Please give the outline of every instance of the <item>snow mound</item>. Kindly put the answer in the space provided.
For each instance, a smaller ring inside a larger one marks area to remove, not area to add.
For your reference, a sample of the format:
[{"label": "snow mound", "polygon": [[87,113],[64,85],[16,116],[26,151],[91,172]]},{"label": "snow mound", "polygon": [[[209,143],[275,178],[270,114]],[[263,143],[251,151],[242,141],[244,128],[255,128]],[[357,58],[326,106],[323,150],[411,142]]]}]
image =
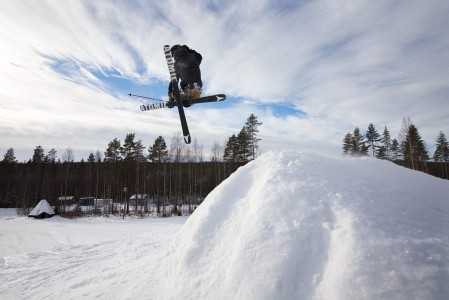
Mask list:
[{"label": "snow mound", "polygon": [[449,293],[449,182],[384,161],[368,158],[350,158],[334,159],[313,154],[285,151],[267,153],[241,168],[215,189],[182,227],[166,260],[168,275],[165,296],[169,299],[438,299],[445,299]]}]

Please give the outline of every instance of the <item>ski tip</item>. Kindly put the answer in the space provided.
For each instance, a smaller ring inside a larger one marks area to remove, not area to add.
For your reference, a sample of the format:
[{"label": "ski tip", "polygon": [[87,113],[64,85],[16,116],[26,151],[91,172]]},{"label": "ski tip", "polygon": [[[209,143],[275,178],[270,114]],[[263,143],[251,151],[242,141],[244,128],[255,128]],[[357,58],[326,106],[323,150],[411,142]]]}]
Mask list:
[{"label": "ski tip", "polygon": [[184,140],[186,144],[190,144],[191,143],[191,139],[190,134],[185,136],[184,135]]},{"label": "ski tip", "polygon": [[216,97],[217,97],[217,101],[222,101],[226,99],[226,95],[222,94],[217,94]]}]

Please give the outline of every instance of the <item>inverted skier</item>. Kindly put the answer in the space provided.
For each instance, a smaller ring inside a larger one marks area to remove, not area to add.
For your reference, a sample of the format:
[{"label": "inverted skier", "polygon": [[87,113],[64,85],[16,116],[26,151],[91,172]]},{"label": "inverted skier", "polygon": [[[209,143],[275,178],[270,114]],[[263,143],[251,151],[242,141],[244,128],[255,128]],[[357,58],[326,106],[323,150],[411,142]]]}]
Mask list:
[{"label": "inverted skier", "polygon": [[[175,61],[174,64],[175,71],[178,82],[180,79],[180,94],[182,99],[193,99],[201,97],[202,85],[200,66],[203,57],[199,53],[185,45],[176,45],[171,48],[172,55]],[[168,92],[169,100],[173,101],[175,100],[173,92],[172,82],[170,82]],[[187,101],[183,101],[184,106],[190,106]]]}]

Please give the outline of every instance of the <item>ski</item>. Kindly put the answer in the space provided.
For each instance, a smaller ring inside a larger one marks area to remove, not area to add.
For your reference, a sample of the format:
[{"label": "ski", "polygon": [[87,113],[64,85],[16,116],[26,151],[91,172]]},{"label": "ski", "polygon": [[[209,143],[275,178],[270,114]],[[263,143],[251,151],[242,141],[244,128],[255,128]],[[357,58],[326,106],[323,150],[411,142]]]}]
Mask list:
[{"label": "ski", "polygon": [[171,49],[169,45],[164,45],[164,51],[169,71],[173,89],[174,91],[174,95],[178,109],[179,114],[183,133],[184,140],[186,144],[191,144],[191,139],[186,119],[181,98],[178,85],[178,79],[177,81],[174,65],[174,59],[171,53]]},{"label": "ski", "polygon": [[[216,94],[218,95],[207,96],[199,98],[191,99],[186,99],[182,100],[183,105],[185,106],[189,106],[195,104],[203,103],[214,102],[222,101],[226,99],[226,96],[223,94]],[[141,111],[145,111],[158,109],[165,108],[173,108],[176,102],[172,101],[168,101],[163,103],[145,104],[140,106]]]},{"label": "ski", "polygon": [[223,94],[216,94],[218,95],[207,96],[199,98],[189,99],[183,99],[184,103],[189,105],[201,103],[215,102],[222,101],[226,99],[226,96]]},{"label": "ski", "polygon": [[140,105],[140,110],[143,111],[152,110],[161,108],[165,108],[165,103],[157,103],[155,104],[148,104]]},{"label": "ski", "polygon": [[173,103],[167,102],[162,103],[146,104],[140,106],[141,111],[153,110],[163,108],[169,107],[172,108],[174,103],[172,102]]}]

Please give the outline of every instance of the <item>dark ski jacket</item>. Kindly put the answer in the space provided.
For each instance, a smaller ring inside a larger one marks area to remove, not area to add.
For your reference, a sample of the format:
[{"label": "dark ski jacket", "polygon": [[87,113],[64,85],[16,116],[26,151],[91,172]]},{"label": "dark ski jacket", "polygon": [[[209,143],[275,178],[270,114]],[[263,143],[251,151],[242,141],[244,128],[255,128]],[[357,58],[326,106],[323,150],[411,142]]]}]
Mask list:
[{"label": "dark ski jacket", "polygon": [[190,83],[196,83],[201,89],[202,85],[200,66],[202,60],[202,56],[194,50],[185,45],[176,45],[171,48],[172,57],[173,56],[175,60],[174,66],[178,81],[180,78],[181,80],[180,85],[182,90]]}]

